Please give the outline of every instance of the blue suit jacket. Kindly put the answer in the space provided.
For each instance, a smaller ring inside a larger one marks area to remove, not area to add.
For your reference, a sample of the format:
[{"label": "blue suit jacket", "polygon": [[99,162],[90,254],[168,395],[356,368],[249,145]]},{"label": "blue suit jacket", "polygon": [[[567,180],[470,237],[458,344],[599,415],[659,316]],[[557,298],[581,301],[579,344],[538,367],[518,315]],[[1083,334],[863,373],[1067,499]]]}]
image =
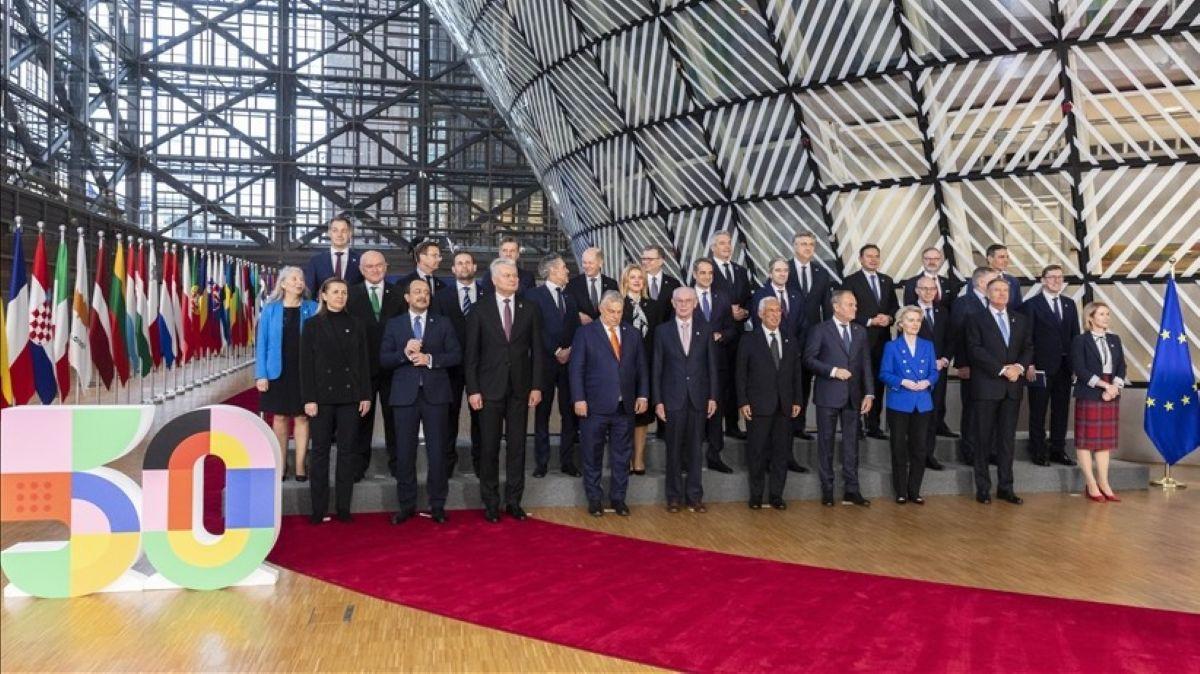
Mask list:
[{"label": "blue suit jacket", "polygon": [[405,346],[413,336],[410,313],[406,312],[388,321],[381,344],[380,363],[383,368],[393,368],[391,393],[388,403],[392,405],[413,405],[422,386],[426,401],[432,404],[449,404],[452,400],[451,388],[447,369],[459,365],[462,360],[462,349],[449,320],[445,317],[428,312],[425,317],[421,352],[432,355],[432,368],[414,366],[404,352]]},{"label": "blue suit jacket", "polygon": [[[788,312],[781,320],[781,330],[786,334],[795,337],[802,345],[805,329],[805,308],[804,299],[798,290],[793,290],[789,285],[785,285],[787,296]],[[756,330],[761,328],[761,321],[758,315],[758,308],[759,302],[767,297],[776,297],[774,290],[769,283],[755,291],[750,304],[746,309],[751,313],[751,320]]]},{"label": "blue suit jacket", "polygon": [[[866,328],[856,323],[851,323],[851,349],[847,352],[834,319],[822,322],[811,329],[803,351],[803,363],[814,375],[813,403],[821,407],[843,408],[848,405],[858,407],[865,396],[874,394],[874,379],[871,366]],[[852,377],[845,381],[833,378],[831,374],[834,367],[850,370]]]},{"label": "blue suit jacket", "polygon": [[[334,271],[329,248],[325,248],[313,256],[304,267],[304,275],[310,296],[317,297],[322,283],[334,275]],[[360,283],[363,279],[359,265],[359,252],[348,248],[348,254],[344,269],[343,277],[349,285]]]},{"label": "blue suit jacket", "polygon": [[1080,333],[1080,323],[1075,301],[1071,298],[1060,294],[1061,321],[1056,318],[1049,302],[1044,293],[1039,293],[1022,305],[1020,310],[1032,321],[1034,364],[1037,369],[1045,371],[1048,376],[1052,376],[1064,369],[1069,373],[1071,369],[1071,355],[1074,338]]},{"label": "blue suit jacket", "polygon": [[[271,301],[264,305],[259,318],[255,346],[256,355],[255,370],[255,378],[273,380],[280,378],[282,371],[282,351],[284,307],[282,301]],[[319,305],[311,300],[303,300],[300,307],[301,325],[318,312]]]},{"label": "blue suit jacket", "polygon": [[[898,336],[885,345],[878,378],[887,386],[886,408],[902,412],[928,412],[933,410],[932,391],[939,377],[934,346],[929,340],[918,337],[916,341],[916,354],[911,353],[903,336]],[[905,379],[916,382],[928,379],[930,387],[922,391],[911,391],[901,386],[901,382]]]},{"label": "blue suit jacket", "polygon": [[690,404],[693,409],[706,412],[708,400],[719,400],[717,360],[717,347],[713,340],[712,331],[707,323],[693,316],[690,328],[692,335],[689,351],[685,356],[679,334],[678,323],[673,319],[661,323],[656,329],[652,362],[651,388],[653,405],[664,404],[668,411],[681,410]]},{"label": "blue suit jacket", "polygon": [[632,415],[636,398],[649,398],[650,389],[646,355],[644,351],[642,335],[629,324],[620,324],[621,358],[618,362],[610,344],[606,329],[600,320],[577,329],[572,346],[572,352],[569,364],[570,386],[573,402],[588,402],[588,414],[616,414],[619,400],[623,400],[626,414]]},{"label": "blue suit jacket", "polygon": [[[517,295],[522,295],[535,287],[536,283],[534,275],[531,271],[518,267],[518,277],[519,281]],[[494,292],[495,288],[490,275],[490,267],[483,272],[479,282],[486,292]]]},{"label": "blue suit jacket", "polygon": [[542,334],[544,350],[550,357],[560,348],[570,348],[580,323],[579,310],[574,299],[563,288],[563,302],[566,314],[559,312],[555,298],[547,286],[543,285],[527,291],[524,297],[535,304],[541,313],[542,321]]}]

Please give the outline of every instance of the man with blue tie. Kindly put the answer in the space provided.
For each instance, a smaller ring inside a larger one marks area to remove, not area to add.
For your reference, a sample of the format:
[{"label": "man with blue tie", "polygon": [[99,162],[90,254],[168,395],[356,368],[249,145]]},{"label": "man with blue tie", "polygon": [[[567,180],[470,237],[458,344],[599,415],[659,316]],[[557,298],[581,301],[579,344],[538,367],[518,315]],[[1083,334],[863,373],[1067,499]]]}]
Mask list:
[{"label": "man with blue tie", "polygon": [[[788,285],[799,293],[802,301],[803,321],[806,328],[814,326],[832,316],[832,310],[830,304],[830,294],[834,286],[832,276],[815,260],[816,238],[810,231],[802,229],[795,233],[792,240],[794,256],[789,263]],[[804,440],[812,440],[813,436],[806,431],[806,411],[812,387],[813,373],[804,365],[802,371],[801,396],[801,412],[793,426],[795,436]]]},{"label": "man with blue tie", "polygon": [[[454,282],[446,285],[436,292],[430,309],[433,313],[449,318],[461,346],[466,344],[466,319],[484,291],[481,282],[475,279],[477,267],[473,254],[461,249],[453,257],[452,271],[454,275]],[[459,430],[459,423],[465,386],[464,366],[460,364],[449,369],[452,399],[448,413],[447,475],[452,477],[458,460],[457,445]],[[479,414],[468,407],[470,422],[471,454],[473,469],[477,474],[481,445]]]},{"label": "man with blue tie", "polygon": [[[1023,304],[1020,311],[1030,319],[1033,338],[1034,368],[1028,369],[1026,376],[1029,386],[1029,449],[1033,463],[1040,466],[1049,466],[1051,461],[1072,467],[1076,463],[1064,451],[1073,382],[1071,359],[1073,341],[1080,333],[1080,322],[1075,301],[1064,294],[1065,278],[1063,268],[1058,265],[1049,265],[1041,272],[1042,291]],[[1049,406],[1049,443],[1046,436],[1046,422],[1047,406]]]},{"label": "man with blue tie", "polygon": [[635,415],[644,413],[648,409],[649,377],[642,336],[631,326],[621,322],[625,302],[617,291],[608,291],[601,297],[599,319],[577,330],[569,363],[570,390],[574,400],[574,410],[580,421],[583,478],[589,514],[598,517],[603,514],[601,481],[606,443],[608,447],[610,470],[609,502],[617,515],[627,516],[631,513],[625,501],[632,453],[632,434]]},{"label": "man with blue tie", "polygon": [[[726,352],[736,348],[736,324],[732,316],[730,300],[724,292],[713,287],[715,272],[715,264],[709,258],[699,258],[692,264],[693,286],[698,296],[698,305],[700,316],[710,327],[718,361],[718,390],[723,392],[733,388],[732,360]],[[707,442],[706,464],[709,469],[730,475],[733,471],[721,458],[724,444],[723,421],[719,408],[718,413],[708,418],[705,423],[705,438]],[[726,403],[722,392],[718,398],[718,408]]]},{"label": "man with blue tie", "polygon": [[305,280],[310,294],[316,295],[324,281],[331,277],[343,278],[351,287],[363,280],[360,268],[359,253],[351,249],[353,229],[350,219],[346,216],[339,215],[330,220],[328,227],[328,236],[330,243],[330,249],[316,254],[309,260],[304,269]]},{"label": "man with blue tie", "polygon": [[550,455],[549,430],[550,417],[556,395],[560,414],[560,469],[564,474],[576,477],[580,475],[573,458],[577,432],[577,420],[574,415],[567,364],[571,356],[571,346],[579,324],[578,309],[573,298],[564,292],[570,274],[565,261],[560,254],[551,254],[544,257],[539,264],[539,274],[545,283],[528,291],[525,296],[538,307],[542,317],[542,332],[546,382],[543,388],[544,395],[535,412],[534,437],[536,466],[532,476],[539,479],[547,474]]},{"label": "man with blue tie", "polygon": [[842,289],[834,292],[832,301],[833,317],[812,329],[804,347],[804,359],[816,377],[813,397],[817,412],[819,469],[823,506],[834,506],[834,476],[833,469],[834,435],[840,424],[842,443],[843,503],[869,507],[870,501],[861,496],[858,477],[858,457],[860,416],[868,414],[875,401],[875,380],[872,368],[866,328],[854,321],[857,311],[856,293]]},{"label": "man with blue tie", "polygon": [[[706,420],[716,415],[718,391],[716,344],[712,338],[712,330],[706,321],[695,321],[696,291],[689,287],[679,287],[672,292],[673,319],[660,324],[656,329],[652,362],[651,388],[655,414],[665,425],[665,438],[667,449],[666,488],[669,513],[678,513],[684,500],[691,512],[704,513],[701,465],[702,455],[702,435]],[[682,471],[684,463],[689,467],[685,488]]]},{"label": "man with blue tie", "polygon": [[380,358],[382,367],[394,369],[390,402],[394,416],[397,442],[396,448],[398,512],[392,517],[392,524],[401,524],[415,515],[417,492],[416,462],[419,430],[423,423],[428,464],[427,489],[432,518],[438,524],[446,521],[445,504],[448,488],[444,462],[448,411],[451,400],[451,389],[447,369],[461,363],[462,349],[447,319],[429,313],[430,294],[428,285],[419,278],[409,282],[405,298],[409,307],[408,312],[395,317],[388,322],[381,346]]}]

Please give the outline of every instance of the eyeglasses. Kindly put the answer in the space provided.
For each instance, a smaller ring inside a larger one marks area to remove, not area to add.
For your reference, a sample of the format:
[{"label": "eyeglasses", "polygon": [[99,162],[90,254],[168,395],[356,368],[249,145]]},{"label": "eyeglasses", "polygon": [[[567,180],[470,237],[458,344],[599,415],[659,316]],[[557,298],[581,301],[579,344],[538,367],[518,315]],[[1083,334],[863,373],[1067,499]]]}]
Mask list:
[{"label": "eyeglasses", "polygon": [[644,256],[640,258],[642,262],[647,262],[656,261],[662,259],[659,257],[650,257]]}]

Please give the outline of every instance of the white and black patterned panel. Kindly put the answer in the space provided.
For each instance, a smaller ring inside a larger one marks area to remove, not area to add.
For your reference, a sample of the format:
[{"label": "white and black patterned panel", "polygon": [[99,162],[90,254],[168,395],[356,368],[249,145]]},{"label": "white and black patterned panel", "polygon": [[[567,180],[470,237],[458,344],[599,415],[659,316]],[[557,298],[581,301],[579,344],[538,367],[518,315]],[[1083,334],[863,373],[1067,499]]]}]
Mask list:
[{"label": "white and black patterned panel", "polygon": [[705,115],[705,125],[716,142],[717,163],[734,198],[740,198],[792,193],[811,190],[816,184],[808,163],[808,151],[801,139],[794,101],[786,94],[713,110]]},{"label": "white and black patterned panel", "polygon": [[549,66],[580,47],[585,42],[578,29],[575,20],[562,0],[504,0],[522,30],[528,42],[540,60],[543,69]]},{"label": "white and black patterned panel", "polygon": [[669,208],[719,203],[725,200],[723,183],[714,166],[714,157],[708,149],[703,128],[692,119],[685,118],[651,126],[636,132],[641,147],[647,158],[648,176],[656,187],[658,194],[664,205]]},{"label": "white and black patterned panel", "polygon": [[582,25],[587,39],[595,39],[632,24],[654,14],[654,3],[650,0],[568,0],[573,13]]},{"label": "white and black patterned panel", "polygon": [[905,22],[910,32],[916,58],[923,62],[975,55],[988,55],[1044,46],[1055,38],[1056,32],[1051,21],[1051,0],[1006,0],[1002,2],[979,2],[975,0],[905,0]]},{"label": "white and black patterned panel", "polygon": [[[1128,369],[1127,373],[1131,379],[1145,381],[1149,379],[1154,350],[1158,336],[1158,328],[1165,297],[1165,285],[1143,281],[1112,284],[1095,284],[1091,286],[1097,300],[1108,304],[1113,314],[1114,331],[1121,334]],[[1200,284],[1194,281],[1178,283],[1178,295],[1187,333],[1194,339],[1200,332]],[[1200,380],[1200,360],[1192,359],[1193,375]]]},{"label": "white and black patterned panel", "polygon": [[668,231],[665,219],[659,216],[653,216],[626,223],[622,228],[627,257],[632,261],[640,261],[640,256],[643,248],[650,245],[657,245],[662,247],[665,252],[666,258],[665,268],[668,273],[682,279],[687,275],[681,276],[674,243]]},{"label": "white and black patterned panel", "polygon": [[550,77],[564,104],[571,112],[566,116],[570,124],[575,128],[578,141],[581,145],[615,133],[623,128],[624,124],[604,77],[596,67],[592,49],[586,51],[564,62],[552,71]]},{"label": "white and black patterned panel", "polygon": [[560,225],[569,238],[583,231],[584,226],[576,212],[574,204],[559,169],[550,169],[541,174],[541,182],[550,207],[558,216]]},{"label": "white and black patterned panel", "polygon": [[766,270],[771,258],[777,256],[789,258],[793,255],[792,239],[797,232],[808,231],[816,237],[818,262],[837,279],[836,253],[830,243],[819,197],[807,196],[753,202],[739,205],[737,209],[739,219],[746,236],[748,254],[758,270]]},{"label": "white and black patterned panel", "polygon": [[532,84],[517,103],[513,106],[514,110],[520,108],[526,111],[535,131],[541,138],[550,158],[556,160],[568,154],[579,145],[559,105],[557,98],[546,78],[541,78]]},{"label": "white and black patterned panel", "polygon": [[1111,36],[1131,32],[1141,32],[1188,26],[1200,26],[1200,3],[1190,0],[1167,1],[1159,0],[1108,0],[1101,2],[1086,0],[1058,0],[1064,17],[1064,36],[1087,40],[1101,36]]},{"label": "white and black patterned panel", "polygon": [[626,257],[625,248],[622,242],[621,228],[614,225],[609,225],[592,232],[591,237],[592,245],[600,248],[604,253],[603,273],[619,280],[623,269],[629,261]]},{"label": "white and black patterned panel", "polygon": [[690,83],[698,105],[705,106],[713,103],[733,101],[753,95],[777,90],[785,84],[780,71],[776,49],[771,40],[764,20],[754,0],[704,0],[671,14],[665,20],[674,50],[680,61],[683,73]]},{"label": "white and black patterned panel", "polygon": [[479,52],[493,55],[503,64],[505,75],[512,85],[518,91],[537,76],[541,68],[532,50],[520,33],[517,25],[501,1],[497,0],[483,11],[474,34],[477,41]]},{"label": "white and black patterned panel", "polygon": [[894,0],[763,0],[776,42],[780,47],[788,81],[805,85],[881,72],[889,68],[902,67],[908,63],[908,57],[901,45],[901,33],[894,21]]},{"label": "white and black patterned panel", "polygon": [[829,203],[838,253],[848,275],[859,269],[858,252],[863,245],[874,244],[880,247],[883,259],[881,270],[895,278],[907,277],[920,267],[921,250],[941,242],[937,222],[938,215],[933,203],[933,189],[926,185],[914,185],[902,188],[855,190],[832,194]]},{"label": "white and black patterned panel", "polygon": [[617,220],[648,214],[656,210],[658,205],[632,138],[626,134],[595,145],[588,151],[601,191],[605,194],[614,216]]},{"label": "white and black patterned panel", "polygon": [[670,52],[662,31],[661,20],[656,19],[632,29],[620,32],[597,47],[601,65],[608,78],[609,85],[616,94],[618,108],[623,111],[626,123],[635,126],[677,115],[691,110],[693,105],[686,92],[684,83],[677,73],[677,62]]},{"label": "white and black patterned panel", "polygon": [[686,271],[686,276],[690,277],[692,264],[697,258],[710,256],[708,242],[711,235],[718,231],[728,231],[732,235],[734,243],[734,260],[741,262],[745,259],[744,247],[740,245],[741,239],[740,233],[734,226],[734,211],[729,205],[695,209],[671,214],[668,218],[668,229],[676,243],[680,268]]},{"label": "white and black patterned panel", "polygon": [[593,228],[612,221],[614,215],[605,200],[605,196],[597,182],[592,164],[585,157],[575,156],[562,161],[558,166],[563,186],[572,201],[581,229]]}]

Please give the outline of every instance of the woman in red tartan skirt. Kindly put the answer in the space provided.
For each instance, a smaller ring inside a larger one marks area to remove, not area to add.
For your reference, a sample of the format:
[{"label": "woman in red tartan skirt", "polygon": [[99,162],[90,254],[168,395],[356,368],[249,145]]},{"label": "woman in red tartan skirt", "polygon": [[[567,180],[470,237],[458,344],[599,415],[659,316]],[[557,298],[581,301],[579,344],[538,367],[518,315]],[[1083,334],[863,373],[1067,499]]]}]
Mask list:
[{"label": "woman in red tartan skirt", "polygon": [[1084,476],[1088,498],[1095,502],[1120,501],[1113,491],[1108,480],[1110,452],[1117,448],[1119,429],[1119,403],[1121,389],[1125,386],[1126,365],[1120,338],[1108,332],[1111,321],[1111,311],[1104,302],[1091,302],[1083,310],[1084,332],[1075,337],[1072,348],[1072,365],[1075,376],[1074,394],[1076,399],[1075,420],[1075,442],[1078,464]]}]

